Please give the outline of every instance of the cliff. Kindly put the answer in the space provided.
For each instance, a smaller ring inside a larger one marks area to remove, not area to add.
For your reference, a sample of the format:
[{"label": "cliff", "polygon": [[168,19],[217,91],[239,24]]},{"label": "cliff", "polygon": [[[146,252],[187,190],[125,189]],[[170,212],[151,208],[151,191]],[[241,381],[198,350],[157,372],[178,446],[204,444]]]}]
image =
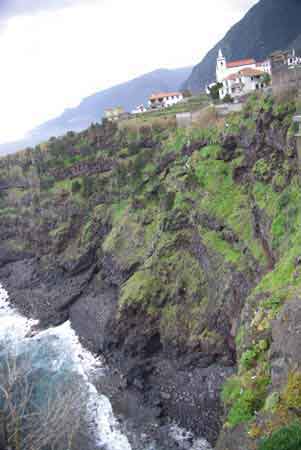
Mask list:
[{"label": "cliff", "polygon": [[279,102],[269,97],[251,96],[242,113],[228,117],[226,124],[209,109],[204,111],[206,127],[201,123],[188,130],[176,129],[174,121],[163,117],[139,123],[130,121],[119,126],[110,123],[94,126],[79,134],[71,133],[36,148],[0,159],[0,278],[15,304],[29,315],[39,317],[44,326],[70,320],[86,345],[105,356],[115,375],[109,384],[100,382],[101,389],[110,396],[116,412],[167,448],[164,426],[173,420],[198,435],[204,436],[219,450],[255,449],[268,450],[272,441],[288,433],[297,441],[300,435],[299,414],[301,406],[300,338],[299,331],[301,268],[300,264],[301,220],[300,193],[297,156],[292,119],[295,109],[294,101]]}]

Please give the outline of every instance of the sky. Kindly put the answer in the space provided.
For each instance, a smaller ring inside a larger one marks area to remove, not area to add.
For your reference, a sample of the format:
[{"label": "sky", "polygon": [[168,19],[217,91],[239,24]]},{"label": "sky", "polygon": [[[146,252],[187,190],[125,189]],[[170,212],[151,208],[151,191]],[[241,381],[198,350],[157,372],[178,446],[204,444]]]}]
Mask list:
[{"label": "sky", "polygon": [[257,0],[75,0],[0,0],[0,143],[21,139],[32,128],[60,114],[67,108],[76,106],[85,97],[106,88],[159,68],[173,68],[191,66],[199,62],[216,42],[221,39],[231,26],[240,19]]}]

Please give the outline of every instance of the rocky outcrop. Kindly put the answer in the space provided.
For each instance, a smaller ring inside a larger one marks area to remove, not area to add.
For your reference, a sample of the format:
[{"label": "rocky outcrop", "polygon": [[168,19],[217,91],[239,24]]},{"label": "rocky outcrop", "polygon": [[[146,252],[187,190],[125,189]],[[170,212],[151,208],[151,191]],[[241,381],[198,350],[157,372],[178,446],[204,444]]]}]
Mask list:
[{"label": "rocky outcrop", "polygon": [[112,160],[100,158],[94,161],[88,161],[80,162],[69,167],[65,169],[55,169],[50,172],[50,176],[52,176],[57,180],[71,179],[76,177],[85,176],[90,176],[99,173],[108,172],[112,170],[116,166],[116,162]]}]

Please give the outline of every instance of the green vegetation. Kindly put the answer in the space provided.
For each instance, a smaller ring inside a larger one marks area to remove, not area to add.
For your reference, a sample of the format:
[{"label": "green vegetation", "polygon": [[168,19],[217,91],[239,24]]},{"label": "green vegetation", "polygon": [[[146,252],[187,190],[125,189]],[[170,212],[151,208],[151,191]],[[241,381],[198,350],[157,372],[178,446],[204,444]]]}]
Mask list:
[{"label": "green vegetation", "polygon": [[265,178],[270,176],[270,168],[266,160],[264,159],[259,159],[256,163],[253,169],[253,172],[257,179],[265,181],[263,180],[267,179]]},{"label": "green vegetation", "polygon": [[213,100],[219,100],[219,92],[223,86],[222,83],[215,83],[210,89],[210,95]]},{"label": "green vegetation", "polygon": [[288,382],[285,391],[283,395],[283,399],[285,403],[288,408],[297,409],[297,410],[301,408],[301,372],[290,372],[288,378]]},{"label": "green vegetation", "polygon": [[259,450],[301,450],[301,427],[300,423],[296,422],[289,425],[281,428],[272,434],[270,437],[263,439],[259,446]]},{"label": "green vegetation", "polygon": [[73,194],[75,194],[79,192],[80,192],[80,191],[82,187],[81,183],[77,180],[76,180],[72,183],[71,190]]},{"label": "green vegetation", "polygon": [[270,379],[267,371],[257,374],[251,371],[245,373],[243,377],[232,377],[224,385],[222,393],[222,399],[226,406],[228,407],[229,411],[227,418],[227,426],[232,428],[238,425],[238,424],[250,421],[254,416],[255,412],[260,410],[264,405],[264,398],[267,392],[267,388],[270,382]]}]

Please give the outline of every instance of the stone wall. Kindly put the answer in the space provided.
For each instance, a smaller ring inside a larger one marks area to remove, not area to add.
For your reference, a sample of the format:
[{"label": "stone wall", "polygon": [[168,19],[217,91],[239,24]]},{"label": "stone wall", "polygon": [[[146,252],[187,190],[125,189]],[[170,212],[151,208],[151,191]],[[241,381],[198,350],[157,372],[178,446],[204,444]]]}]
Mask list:
[{"label": "stone wall", "polygon": [[272,86],[274,95],[278,95],[286,91],[297,89],[301,86],[301,66],[296,59],[295,65],[289,65],[288,61],[293,57],[289,51],[284,52],[276,52],[271,56],[272,78]]}]

